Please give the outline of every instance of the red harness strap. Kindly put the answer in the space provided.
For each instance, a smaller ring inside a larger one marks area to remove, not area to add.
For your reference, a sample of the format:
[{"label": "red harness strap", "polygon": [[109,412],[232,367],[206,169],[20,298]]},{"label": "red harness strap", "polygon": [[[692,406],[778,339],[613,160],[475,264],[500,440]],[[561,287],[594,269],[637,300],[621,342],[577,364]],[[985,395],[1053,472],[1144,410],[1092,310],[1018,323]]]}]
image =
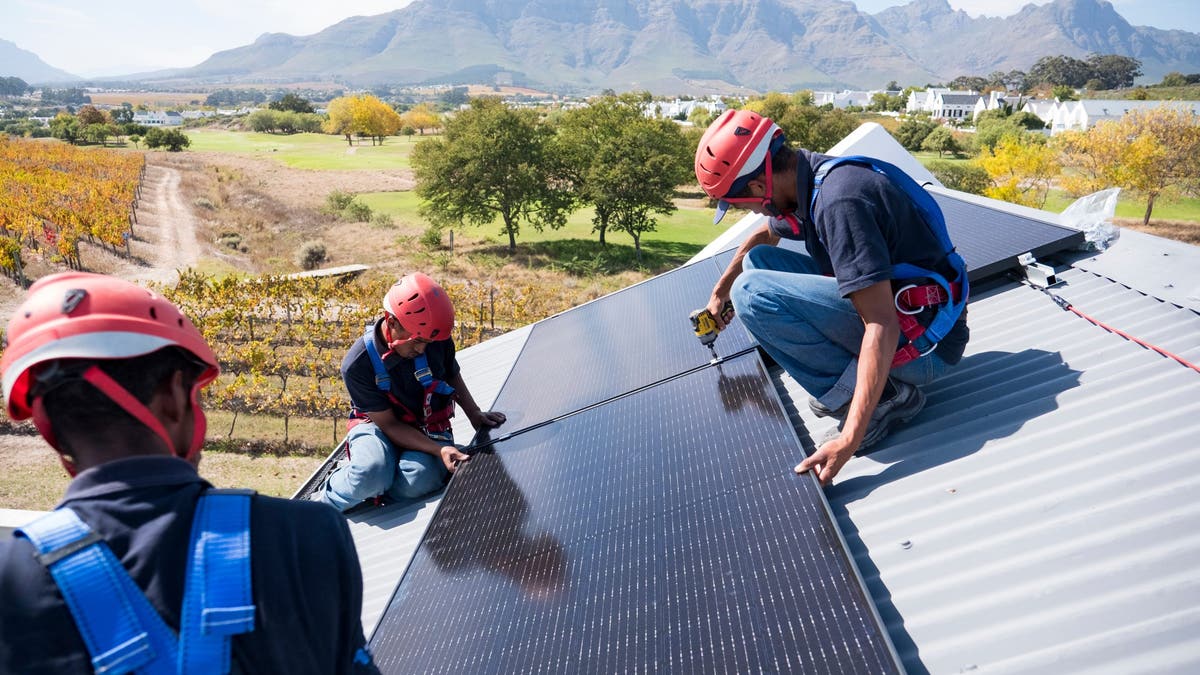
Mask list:
[{"label": "red harness strap", "polygon": [[895,303],[900,329],[908,342],[896,350],[891,367],[895,368],[928,354],[936,348],[937,342],[930,344],[923,351],[916,346],[917,340],[925,334],[927,328],[917,321],[915,316],[926,307],[938,306],[961,297],[962,290],[959,281],[950,284],[955,297],[950,299],[943,288],[937,284],[919,285],[907,285],[895,293]]}]

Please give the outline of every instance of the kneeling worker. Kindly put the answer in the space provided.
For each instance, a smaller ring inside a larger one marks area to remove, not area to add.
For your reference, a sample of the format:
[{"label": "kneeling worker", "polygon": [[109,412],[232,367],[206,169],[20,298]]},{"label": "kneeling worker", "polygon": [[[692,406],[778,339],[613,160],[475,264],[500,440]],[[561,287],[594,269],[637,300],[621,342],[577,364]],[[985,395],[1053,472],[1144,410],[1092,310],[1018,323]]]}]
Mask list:
[{"label": "kneeling worker", "polygon": [[0,363],[9,415],[16,420],[31,419],[73,478],[58,509],[17,530],[17,537],[0,542],[0,673],[316,673],[379,673],[365,647],[361,623],[362,579],[350,531],[340,515],[319,505],[255,495],[248,490],[216,490],[196,473],[206,427],[198,392],[218,375],[217,359],[197,329],[168,300],[126,281],[97,274],[63,273],[37,281],[8,324],[8,343]]},{"label": "kneeling worker", "polygon": [[444,289],[423,273],[412,273],[402,278],[388,290],[383,302],[384,312],[349,349],[340,369],[353,405],[347,442],[349,456],[318,489],[313,498],[345,511],[367,499],[382,496],[395,500],[416,500],[441,488],[459,463],[469,457],[454,445],[450,420],[457,401],[476,430],[498,426],[507,418],[501,413],[480,410],[462,379],[451,335],[455,311]]}]

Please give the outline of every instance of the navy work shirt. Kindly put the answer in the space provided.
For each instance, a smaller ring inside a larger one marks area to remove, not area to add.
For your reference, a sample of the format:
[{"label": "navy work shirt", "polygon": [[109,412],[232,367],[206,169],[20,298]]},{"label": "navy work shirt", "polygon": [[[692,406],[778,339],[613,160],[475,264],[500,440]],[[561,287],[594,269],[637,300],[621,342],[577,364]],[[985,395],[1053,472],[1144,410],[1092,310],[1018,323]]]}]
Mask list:
[{"label": "navy work shirt", "polygon": [[[379,389],[375,382],[375,370],[361,337],[349,349],[341,365],[341,373],[353,406],[352,417],[365,417],[365,413],[392,410],[398,419],[403,419],[405,410],[396,407],[385,392]],[[390,377],[391,394],[416,418],[420,419],[423,408],[424,388],[416,378],[414,360],[404,358],[396,354],[388,354],[383,360]],[[460,369],[456,360],[453,340],[441,340],[426,344],[425,353],[433,378],[445,381],[459,373]],[[378,354],[383,355],[390,349],[381,337],[381,319],[374,324],[373,333]],[[431,403],[431,410],[440,410],[454,403],[448,395],[434,394]]]},{"label": "navy work shirt", "polygon": [[[251,553],[253,596],[256,606],[255,631],[232,637],[232,671],[240,673],[379,673],[373,665],[354,664],[354,655],[365,643],[361,624],[362,580],[355,548],[344,518],[329,506],[255,495],[251,508]],[[191,528],[197,499],[210,486],[187,461],[168,456],[142,456],[112,461],[82,472],[70,483],[61,506],[68,506],[104,540],[163,619],[174,631],[179,629]],[[23,537],[0,541],[0,672],[25,675],[93,673],[91,659],[70,611],[48,571],[35,559],[33,545]]]},{"label": "navy work shirt", "polygon": [[[909,197],[885,176],[866,166],[850,163],[840,165],[827,173],[810,219],[809,211],[815,170],[831,157],[801,149],[797,153],[797,198],[799,207],[795,213],[800,222],[798,233],[785,219],[769,218],[768,225],[774,234],[789,239],[804,240],[807,251],[823,273],[835,276],[843,298],[884,280],[893,280],[893,264],[908,263],[936,271],[948,280],[954,280],[955,272],[943,258],[941,245]],[[965,308],[962,316],[934,351],[952,366],[960,361],[969,337]]]}]

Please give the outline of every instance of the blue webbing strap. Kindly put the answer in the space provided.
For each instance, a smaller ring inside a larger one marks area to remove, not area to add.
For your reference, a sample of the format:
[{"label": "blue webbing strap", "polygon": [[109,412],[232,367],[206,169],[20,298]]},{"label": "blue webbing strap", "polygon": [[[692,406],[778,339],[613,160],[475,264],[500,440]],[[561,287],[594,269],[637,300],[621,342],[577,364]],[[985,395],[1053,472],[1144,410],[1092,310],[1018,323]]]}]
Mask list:
[{"label": "blue webbing strap", "polygon": [[376,386],[381,390],[385,392],[390,392],[390,378],[379,352],[374,341],[374,325],[370,324],[367,328],[362,340],[368,353],[374,369]]},{"label": "blue webbing strap", "polygon": [[423,388],[428,392],[432,389],[432,392],[444,395],[450,395],[454,393],[455,389],[443,381],[434,379],[425,354],[421,353],[414,357],[414,375]]},{"label": "blue webbing strap", "polygon": [[232,635],[254,631],[255,611],[252,590],[250,550],[250,507],[253,490],[212,489],[199,500],[193,521],[186,587],[181,618],[181,638],[179,652],[179,673],[186,675],[230,672],[230,642]]},{"label": "blue webbing strap", "polygon": [[61,508],[16,531],[34,544],[40,562],[47,567],[62,593],[91,656],[96,673],[118,675],[136,670],[157,675],[175,672],[177,647],[175,634],[163,621],[108,547],[70,508]]},{"label": "blue webbing strap", "polygon": [[893,279],[900,280],[927,277],[944,289],[949,300],[944,307],[939,307],[930,323],[916,345],[921,352],[925,352],[949,333],[961,315],[969,296],[969,283],[965,262],[955,249],[947,231],[943,214],[933,197],[906,173],[894,165],[879,159],[863,156],[846,156],[831,159],[820,165],[814,175],[814,185],[810,202],[809,217],[815,222],[814,208],[821,186],[828,172],[837,166],[846,163],[864,165],[885,176],[911,199],[926,224],[941,246],[946,259],[958,277],[957,281],[961,284],[961,291],[956,298],[949,282],[940,274],[909,263],[900,263],[893,266]]}]

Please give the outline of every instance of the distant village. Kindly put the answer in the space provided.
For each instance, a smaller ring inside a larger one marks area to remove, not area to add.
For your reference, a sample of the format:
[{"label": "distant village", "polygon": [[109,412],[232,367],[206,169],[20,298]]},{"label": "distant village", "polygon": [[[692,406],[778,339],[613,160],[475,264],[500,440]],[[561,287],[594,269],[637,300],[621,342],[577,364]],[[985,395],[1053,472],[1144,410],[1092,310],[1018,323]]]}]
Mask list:
[{"label": "distant village", "polygon": [[[1118,120],[1128,112],[1164,106],[1164,100],[1081,99],[1063,101],[995,91],[986,92],[930,87],[922,90],[898,89],[810,91],[812,105],[854,112],[869,111],[896,117],[918,115],[969,131],[975,119],[986,111],[1004,108],[1013,113],[1024,112],[1037,116],[1045,125],[1044,134],[1053,135],[1070,130],[1086,130],[1103,121]],[[0,120],[23,119],[47,127],[58,110],[70,110],[90,101],[90,94],[118,94],[125,90],[94,88],[70,90],[80,92],[73,103],[43,99],[44,90],[32,88],[23,95],[0,97]],[[150,109],[142,104],[131,110],[131,122],[147,127],[181,127],[190,121],[214,118],[235,118],[252,114],[266,106],[256,104],[225,107],[206,105],[176,106],[172,109]],[[676,120],[687,126],[700,110],[711,117],[745,97],[656,98],[643,103],[646,115]],[[510,104],[522,107],[552,107],[564,109],[586,105],[586,99],[562,96],[540,97],[521,94],[510,98]],[[1169,105],[1200,115],[1200,101],[1170,100]],[[899,99],[907,93],[900,106],[883,106],[879,102]],[[94,104],[98,109],[119,109],[130,105]],[[315,112],[324,113],[324,108],[316,107]],[[450,90],[456,88],[447,86],[438,89]]]}]

